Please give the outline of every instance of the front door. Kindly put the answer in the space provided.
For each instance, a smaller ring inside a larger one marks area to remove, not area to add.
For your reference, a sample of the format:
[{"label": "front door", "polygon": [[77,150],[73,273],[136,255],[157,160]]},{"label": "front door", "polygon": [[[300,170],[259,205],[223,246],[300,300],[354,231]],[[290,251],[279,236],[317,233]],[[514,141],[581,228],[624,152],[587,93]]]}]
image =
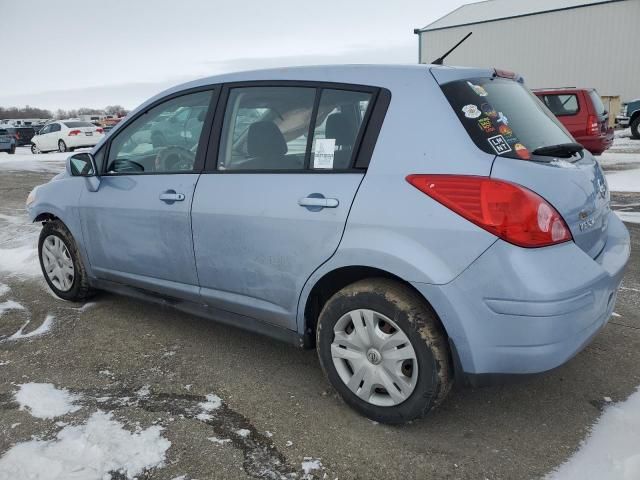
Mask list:
[{"label": "front door", "polygon": [[[190,214],[190,208],[204,153],[199,146],[207,142],[201,140],[206,115],[188,116],[183,123],[171,119],[177,110],[191,109],[208,112],[213,91],[207,90],[171,98],[143,113],[114,135],[107,146],[107,154],[99,187],[96,192],[83,191],[80,211],[85,241],[92,270],[97,277],[195,301],[199,300],[197,275],[194,258]],[[171,136],[164,134],[165,138],[179,139],[179,143],[168,140],[161,145],[155,145],[151,139],[169,131]]]},{"label": "front door", "polygon": [[351,205],[365,172],[352,169],[364,116],[371,103],[373,92],[316,88],[312,85],[294,86],[252,86],[225,88],[221,103],[226,105],[218,149],[210,149],[206,173],[201,176],[196,189],[192,211],[195,253],[203,300],[211,306],[294,330],[298,299],[306,279],[324,262],[329,259],[338,247]]}]

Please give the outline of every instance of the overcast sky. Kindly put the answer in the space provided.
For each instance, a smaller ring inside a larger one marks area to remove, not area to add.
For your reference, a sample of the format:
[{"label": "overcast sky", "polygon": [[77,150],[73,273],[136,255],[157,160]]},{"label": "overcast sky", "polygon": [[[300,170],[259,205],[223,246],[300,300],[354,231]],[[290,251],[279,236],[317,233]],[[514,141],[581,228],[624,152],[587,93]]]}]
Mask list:
[{"label": "overcast sky", "polygon": [[109,104],[120,104],[130,109],[166,87],[195,78],[232,71],[275,66],[334,63],[416,63],[418,54],[417,38],[412,29],[424,26],[470,0],[398,0],[394,1],[348,0],[327,0],[312,2],[297,0],[228,1],[210,0],[109,0],[98,2],[83,0],[0,0],[2,19],[0,38],[5,54],[13,52],[11,65],[3,61],[0,76],[0,106],[23,106],[27,104],[44,108],[104,107]]}]

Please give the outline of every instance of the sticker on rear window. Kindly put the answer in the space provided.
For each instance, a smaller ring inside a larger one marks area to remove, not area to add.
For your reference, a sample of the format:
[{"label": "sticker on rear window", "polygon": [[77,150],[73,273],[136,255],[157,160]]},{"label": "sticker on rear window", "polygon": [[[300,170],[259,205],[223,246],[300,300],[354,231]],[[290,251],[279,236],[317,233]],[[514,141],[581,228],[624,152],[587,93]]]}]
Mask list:
[{"label": "sticker on rear window", "polygon": [[493,119],[494,119],[498,118],[498,114],[494,108],[489,104],[485,103],[481,105],[481,110],[484,114]]},{"label": "sticker on rear window", "polygon": [[476,105],[470,104],[469,104],[462,107],[462,111],[467,119],[468,118],[474,119],[480,117],[482,113],[481,112]]},{"label": "sticker on rear window", "polygon": [[498,128],[499,133],[504,136],[512,136],[513,132],[511,128],[505,125],[500,125]]},{"label": "sticker on rear window", "polygon": [[487,139],[489,143],[494,150],[498,155],[510,152],[512,150],[508,143],[502,135],[496,135],[498,136],[491,137]]},{"label": "sticker on rear window", "polygon": [[528,160],[531,158],[529,150],[522,144],[517,142],[514,146],[515,153],[517,154],[519,158],[526,160]]},{"label": "sticker on rear window", "polygon": [[496,131],[490,119],[486,117],[481,117],[483,118],[479,118],[478,123],[482,131],[486,133],[492,133]]},{"label": "sticker on rear window", "polygon": [[473,89],[476,94],[480,96],[484,97],[488,96],[488,92],[481,86],[480,85],[476,85],[468,81],[467,82],[467,83],[471,89]]},{"label": "sticker on rear window", "polygon": [[504,112],[498,112],[498,117],[497,121],[502,123],[506,125],[508,125],[508,118],[502,113]]}]

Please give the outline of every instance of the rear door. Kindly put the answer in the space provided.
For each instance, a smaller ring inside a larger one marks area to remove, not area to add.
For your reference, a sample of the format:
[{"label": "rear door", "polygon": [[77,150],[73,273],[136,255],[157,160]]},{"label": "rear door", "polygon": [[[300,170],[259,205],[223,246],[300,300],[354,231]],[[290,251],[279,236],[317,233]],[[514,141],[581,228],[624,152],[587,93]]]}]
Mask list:
[{"label": "rear door", "polygon": [[597,256],[604,246],[609,212],[610,197],[603,173],[598,163],[586,149],[574,154],[560,151],[552,154],[535,152],[540,148],[556,146],[576,142],[558,120],[522,83],[508,79],[491,76],[452,81],[440,85],[469,135],[481,150],[496,155],[490,176],[513,182],[526,187],[540,195],[555,207],[562,216],[570,229],[576,244],[592,257]]},{"label": "rear door", "polygon": [[193,238],[202,298],[211,306],[294,330],[298,299],[304,283],[314,270],[332,256],[340,241],[350,207],[364,174],[363,170],[353,169],[361,139],[377,90],[364,87],[318,87],[311,83],[229,85],[224,89],[207,160],[207,171],[199,180],[192,207]]}]

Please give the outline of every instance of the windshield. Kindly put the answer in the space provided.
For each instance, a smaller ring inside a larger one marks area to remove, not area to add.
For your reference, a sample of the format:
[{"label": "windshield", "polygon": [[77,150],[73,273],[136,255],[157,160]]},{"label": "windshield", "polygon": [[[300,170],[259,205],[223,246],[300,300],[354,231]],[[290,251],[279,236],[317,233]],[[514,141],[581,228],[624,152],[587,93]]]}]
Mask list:
[{"label": "windshield", "polygon": [[494,77],[490,78],[476,78],[451,82],[441,86],[444,93],[470,137],[480,149],[488,153],[507,157],[527,160],[531,158],[531,153],[538,148],[576,142],[570,134],[547,108],[521,83],[508,79]]}]

